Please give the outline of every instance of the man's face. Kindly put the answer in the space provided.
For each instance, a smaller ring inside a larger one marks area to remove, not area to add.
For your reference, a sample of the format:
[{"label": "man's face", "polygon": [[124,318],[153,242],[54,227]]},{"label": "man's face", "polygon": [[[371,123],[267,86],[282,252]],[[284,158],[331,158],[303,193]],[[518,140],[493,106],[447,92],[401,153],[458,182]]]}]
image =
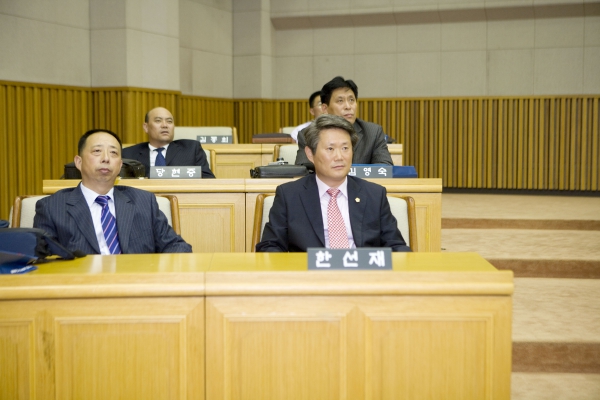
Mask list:
[{"label": "man's face", "polygon": [[87,187],[97,192],[102,194],[98,187],[108,184],[112,186],[116,178],[120,173],[122,164],[120,146],[117,140],[111,135],[105,132],[98,132],[89,136],[86,141],[85,147],[80,155],[75,156],[74,162],[77,168],[81,171],[83,184]]},{"label": "man's face", "polygon": [[329,103],[323,106],[324,112],[342,117],[352,124],[355,122],[357,110],[357,101],[353,91],[349,88],[338,88],[333,91]]},{"label": "man's face", "polygon": [[310,109],[310,113],[316,118],[322,114],[323,114],[320,96],[316,96]]},{"label": "man's face", "polygon": [[314,155],[309,147],[305,147],[305,151],[310,161],[314,163],[316,175],[326,184],[330,187],[337,187],[343,182],[350,170],[353,152],[350,136],[344,129],[332,128],[330,129],[325,129],[320,132],[319,141]]},{"label": "man's face", "polygon": [[167,109],[159,107],[152,110],[148,113],[148,122],[144,123],[143,127],[148,136],[150,144],[156,147],[161,147],[168,144],[173,141],[174,133],[174,120],[172,114]]}]

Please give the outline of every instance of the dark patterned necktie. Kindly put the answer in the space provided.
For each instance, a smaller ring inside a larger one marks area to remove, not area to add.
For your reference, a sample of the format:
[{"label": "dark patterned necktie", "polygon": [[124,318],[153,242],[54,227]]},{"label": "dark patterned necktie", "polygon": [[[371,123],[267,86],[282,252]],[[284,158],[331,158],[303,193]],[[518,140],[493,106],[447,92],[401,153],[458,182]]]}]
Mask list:
[{"label": "dark patterned necktie", "polygon": [[110,197],[108,196],[98,196],[95,201],[102,206],[101,218],[101,222],[105,239],[109,250],[111,254],[121,254],[121,250],[119,242],[116,222],[115,218],[110,211],[108,204]]},{"label": "dark patterned necktie", "polygon": [[157,156],[155,162],[155,166],[166,166],[166,161],[162,153],[162,152],[164,149],[164,147],[163,147],[153,150],[157,152]]}]

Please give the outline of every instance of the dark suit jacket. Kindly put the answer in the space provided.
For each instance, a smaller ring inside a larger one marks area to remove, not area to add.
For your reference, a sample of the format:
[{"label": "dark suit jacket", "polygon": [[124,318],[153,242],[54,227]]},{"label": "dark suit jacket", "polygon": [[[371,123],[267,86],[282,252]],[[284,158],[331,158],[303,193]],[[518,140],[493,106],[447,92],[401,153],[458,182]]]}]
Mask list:
[{"label": "dark suit jacket", "polygon": [[[325,248],[324,225],[315,174],[311,174],[301,179],[278,186],[276,190],[276,196],[269,215],[269,221],[265,226],[261,242],[256,245],[256,252],[278,251],[288,252],[305,252],[308,247]],[[348,176],[349,215],[354,241],[357,247],[391,247],[393,251],[410,251],[397,227],[397,221],[391,212],[384,187],[358,178]],[[359,198],[360,202],[355,201]]]},{"label": "dark suit jacket", "polygon": [[[202,166],[202,178],[216,178],[208,166],[208,161],[200,143],[195,140],[182,139],[175,140],[169,144],[166,155],[166,166]],[[148,142],[145,142],[122,149],[122,158],[134,159],[140,162],[145,166],[146,172],[146,177],[148,177],[150,172],[150,150],[148,146]]]},{"label": "dark suit jacket", "polygon": [[[116,217],[120,246],[123,253],[180,253],[193,251],[191,246],[178,236],[168,224],[166,216],[159,210],[155,195],[149,192],[125,186],[114,186],[114,197]],[[39,200],[36,205],[36,213],[34,219],[34,227],[42,229],[52,236],[56,240],[71,251],[79,250],[87,254],[99,254],[100,250],[96,237],[90,211],[80,186],[73,188],[63,189],[52,195]]]},{"label": "dark suit jacket", "polygon": [[[382,127],[379,125],[361,120],[357,118],[353,126],[358,136],[358,140],[353,149],[353,153],[352,164],[381,164],[394,165],[388,149]],[[296,165],[306,165],[313,170],[314,167],[306,155],[304,149],[306,145],[304,134],[308,128],[306,128],[298,134],[298,150],[295,162]]]}]

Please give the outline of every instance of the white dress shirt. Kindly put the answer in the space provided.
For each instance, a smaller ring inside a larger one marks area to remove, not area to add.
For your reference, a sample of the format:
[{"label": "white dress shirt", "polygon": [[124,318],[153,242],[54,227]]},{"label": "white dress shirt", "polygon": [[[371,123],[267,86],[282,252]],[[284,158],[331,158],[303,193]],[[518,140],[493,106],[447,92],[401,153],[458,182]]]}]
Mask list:
[{"label": "white dress shirt", "polygon": [[[349,243],[349,248],[356,248],[354,241],[350,223],[348,202],[347,177],[342,184],[338,188],[340,192],[337,197],[337,204],[343,218]],[[328,220],[327,218],[329,201],[331,197],[327,192],[330,188],[317,177],[319,176],[315,176],[318,188],[324,229],[325,243],[325,247],[329,249],[328,224]]]},{"label": "white dress shirt", "polygon": [[309,121],[307,122],[302,124],[296,127],[290,134],[294,141],[298,142],[298,136],[299,132],[309,126],[313,121]]},{"label": "white dress shirt", "polygon": [[[105,255],[109,255],[111,254],[106,242],[103,231],[101,220],[102,206],[95,201],[99,194],[81,184],[81,189],[90,210],[94,227],[94,229],[100,250],[100,254]],[[109,192],[105,194],[111,198],[108,202],[109,209],[116,220],[116,216],[113,193],[115,188],[111,188]]]},{"label": "white dress shirt", "polygon": [[[150,150],[150,166],[155,166],[155,164],[158,152],[154,151],[154,150],[158,148],[153,146],[149,143],[148,145]],[[167,148],[168,149],[169,144],[162,146],[165,149],[161,151],[166,161]]]}]

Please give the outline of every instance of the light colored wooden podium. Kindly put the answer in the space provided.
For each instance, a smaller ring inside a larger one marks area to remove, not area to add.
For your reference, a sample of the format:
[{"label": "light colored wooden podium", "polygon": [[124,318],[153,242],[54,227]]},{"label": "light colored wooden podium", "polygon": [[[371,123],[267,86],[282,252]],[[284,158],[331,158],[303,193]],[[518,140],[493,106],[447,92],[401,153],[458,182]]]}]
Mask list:
[{"label": "light colored wooden podium", "polygon": [[[289,179],[211,179],[183,180],[175,179],[170,180],[152,179],[122,179],[117,184],[130,186],[156,193],[175,194],[178,199],[180,213],[181,235],[193,248],[194,252],[242,252],[251,251],[252,232],[256,199],[259,193],[274,193],[277,185],[290,181]],[[387,188],[389,194],[403,194],[413,196],[416,204],[419,251],[441,251],[441,203],[442,183],[441,179],[369,179]],[[50,194],[64,188],[77,186],[80,180],[43,180],[43,193]]]},{"label": "light colored wooden podium", "polygon": [[512,271],[498,271],[476,253],[393,253],[393,271],[306,271],[306,254],[236,253],[91,256],[79,259],[41,264],[35,273],[0,278],[0,364],[3,399],[31,398],[48,400],[111,399],[392,399],[506,399],[510,398]]}]

